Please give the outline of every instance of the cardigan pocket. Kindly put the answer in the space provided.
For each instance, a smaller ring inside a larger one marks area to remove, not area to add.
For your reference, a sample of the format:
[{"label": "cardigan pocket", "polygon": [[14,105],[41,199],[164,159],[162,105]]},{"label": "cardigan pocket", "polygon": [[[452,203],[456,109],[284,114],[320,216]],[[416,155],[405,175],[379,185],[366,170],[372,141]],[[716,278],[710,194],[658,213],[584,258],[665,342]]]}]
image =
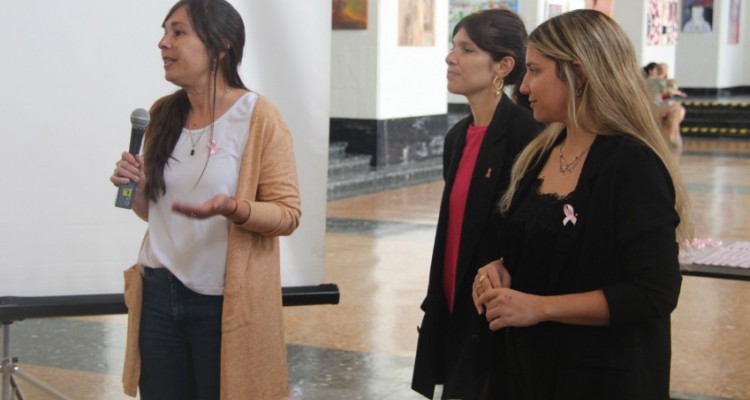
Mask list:
[{"label": "cardigan pocket", "polygon": [[126,346],[122,380],[124,392],[129,395],[135,398],[140,375],[140,366],[141,362],[138,344],[142,301],[142,276],[138,265],[134,265],[124,271],[124,301],[128,311],[128,320],[126,340]]},{"label": "cardigan pocket", "polygon": [[244,293],[242,290],[229,290],[225,289],[223,294],[224,298],[223,303],[223,317],[222,328],[224,332],[229,332],[247,325],[250,323],[252,311],[250,305],[250,301],[242,298]]},{"label": "cardigan pocket", "polygon": [[123,271],[124,279],[124,300],[126,307],[130,310],[134,308],[134,307],[140,309],[142,292],[142,277],[138,265],[134,265]]}]

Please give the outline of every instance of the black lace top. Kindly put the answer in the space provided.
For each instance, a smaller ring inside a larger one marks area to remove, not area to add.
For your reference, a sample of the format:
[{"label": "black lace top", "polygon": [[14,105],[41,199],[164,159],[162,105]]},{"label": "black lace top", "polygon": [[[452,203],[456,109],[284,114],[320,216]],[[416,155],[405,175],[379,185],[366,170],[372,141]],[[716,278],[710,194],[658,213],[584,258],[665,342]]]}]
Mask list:
[{"label": "black lace top", "polygon": [[[505,237],[508,247],[505,264],[511,273],[513,289],[526,293],[545,295],[550,293],[555,284],[555,278],[563,271],[553,271],[563,263],[555,262],[553,244],[558,242],[558,236],[571,233],[573,228],[572,224],[563,227],[564,214],[563,207],[571,202],[574,192],[561,198],[555,194],[539,193],[543,180],[539,178],[520,203],[518,208],[509,219]],[[519,399],[545,400],[552,398],[554,385],[539,385],[538,382],[555,382],[556,375],[555,361],[559,339],[557,332],[558,325],[553,323],[542,323],[535,326],[524,328],[506,328],[507,351],[506,355],[507,369],[505,393],[514,393],[510,398]]]},{"label": "black lace top", "polygon": [[[548,294],[549,283],[552,273],[550,265],[560,264],[552,262],[553,250],[550,246],[556,242],[564,227],[563,222],[565,215],[563,209],[566,204],[570,204],[575,192],[573,192],[561,198],[556,194],[539,192],[544,178],[538,178],[513,215],[508,221],[506,240],[509,250],[505,263],[511,274],[513,288],[526,293],[543,294]],[[572,224],[568,223],[567,228],[571,228]]]}]

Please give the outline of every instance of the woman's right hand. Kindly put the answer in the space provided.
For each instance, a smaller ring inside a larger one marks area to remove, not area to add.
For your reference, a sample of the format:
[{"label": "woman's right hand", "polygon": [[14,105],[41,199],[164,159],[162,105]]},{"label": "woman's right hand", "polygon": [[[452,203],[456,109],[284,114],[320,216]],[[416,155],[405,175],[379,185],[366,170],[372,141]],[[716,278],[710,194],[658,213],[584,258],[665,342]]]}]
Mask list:
[{"label": "woman's right hand", "polygon": [[145,177],[143,170],[143,163],[141,155],[133,155],[126,151],[123,152],[120,160],[116,163],[116,167],[113,174],[110,178],[110,181],[116,186],[120,186],[126,184],[130,181],[136,182],[140,186]]},{"label": "woman's right hand", "polygon": [[473,301],[477,310],[480,315],[484,313],[484,304],[479,301],[482,294],[487,290],[494,288],[510,288],[511,282],[511,277],[504,265],[503,258],[491,262],[484,266],[478,269],[477,273],[474,280],[472,294]]},{"label": "woman's right hand", "polygon": [[148,201],[144,193],[144,189],[146,181],[143,165],[143,158],[139,155],[133,155],[126,151],[122,153],[121,159],[116,163],[116,167],[109,180],[116,186],[120,186],[128,183],[132,181],[136,183],[136,188],[132,206],[133,211],[144,221],[148,221]]}]

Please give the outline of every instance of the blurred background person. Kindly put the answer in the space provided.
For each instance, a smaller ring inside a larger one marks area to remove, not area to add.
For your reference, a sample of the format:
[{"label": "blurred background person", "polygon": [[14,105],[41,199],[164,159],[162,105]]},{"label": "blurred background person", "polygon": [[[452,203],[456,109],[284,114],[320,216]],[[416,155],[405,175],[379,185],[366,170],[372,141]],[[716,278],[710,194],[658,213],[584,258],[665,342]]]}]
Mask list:
[{"label": "blurred background person", "polygon": [[680,129],[681,124],[685,117],[686,111],[680,102],[675,101],[675,97],[684,97],[687,95],[680,90],[675,80],[669,78],[669,68],[667,63],[651,63],[644,68],[644,70],[653,64],[647,79],[647,83],[651,93],[651,97],[656,107],[662,133],[670,148],[672,155],[678,159],[682,153],[683,141]]}]

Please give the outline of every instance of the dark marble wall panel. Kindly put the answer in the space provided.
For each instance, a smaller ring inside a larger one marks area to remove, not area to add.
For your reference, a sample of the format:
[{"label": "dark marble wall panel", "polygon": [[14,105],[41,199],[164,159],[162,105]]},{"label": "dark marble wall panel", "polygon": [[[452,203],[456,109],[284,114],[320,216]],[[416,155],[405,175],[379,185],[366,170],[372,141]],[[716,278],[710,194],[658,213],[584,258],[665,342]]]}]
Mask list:
[{"label": "dark marble wall panel", "polygon": [[443,139],[448,127],[448,114],[381,120],[350,119],[330,118],[330,142],[344,142],[348,144],[346,150],[347,154],[365,154],[372,155],[372,166],[379,167],[408,164],[415,161],[420,161],[441,156],[443,149]]},{"label": "dark marble wall panel", "polygon": [[357,119],[330,118],[330,128],[329,139],[331,143],[340,142],[346,142],[346,154],[364,154],[372,156],[371,162],[374,167],[376,165],[377,133],[377,120]]}]

